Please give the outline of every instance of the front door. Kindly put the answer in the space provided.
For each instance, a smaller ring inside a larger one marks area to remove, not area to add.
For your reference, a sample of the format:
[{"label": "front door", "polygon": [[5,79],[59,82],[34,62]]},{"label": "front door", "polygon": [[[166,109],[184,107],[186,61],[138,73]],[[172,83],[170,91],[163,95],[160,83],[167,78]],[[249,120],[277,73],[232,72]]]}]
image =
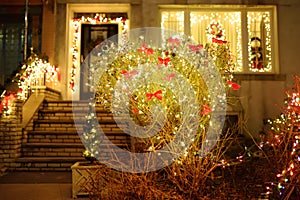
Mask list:
[{"label": "front door", "polygon": [[92,97],[93,97],[94,93],[88,85],[92,84],[98,84],[96,83],[91,83],[91,79],[88,78],[93,75],[90,71],[89,68],[89,60],[85,60],[87,58],[87,59],[90,57],[87,57],[90,52],[96,46],[108,38],[109,38],[114,35],[118,34],[118,24],[82,24],[81,33],[81,51],[80,55],[81,63],[84,61],[87,63],[83,65],[81,65],[80,72],[80,99],[82,100],[86,100]]}]

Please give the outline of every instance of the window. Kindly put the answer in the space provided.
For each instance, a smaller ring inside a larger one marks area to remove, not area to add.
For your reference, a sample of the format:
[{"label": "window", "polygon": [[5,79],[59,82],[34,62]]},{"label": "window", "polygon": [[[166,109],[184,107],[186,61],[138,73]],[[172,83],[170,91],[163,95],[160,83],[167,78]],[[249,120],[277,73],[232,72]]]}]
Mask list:
[{"label": "window", "polygon": [[[0,85],[5,85],[5,81],[11,77],[19,67],[21,62],[24,61],[23,55],[25,26],[24,28],[24,6],[4,6],[0,8]],[[30,49],[29,47],[33,47],[37,50],[41,51],[41,34],[39,34],[42,27],[42,6],[30,6],[29,10],[30,10],[28,17],[28,49],[27,55],[30,55]]]},{"label": "window", "polygon": [[179,33],[183,33],[191,37],[197,42],[205,45],[220,39],[229,45],[235,65],[235,73],[274,73],[278,72],[277,40],[276,13],[276,6],[252,6],[250,7],[237,5],[235,6],[202,5],[184,6],[164,6],[159,7],[161,8],[161,26],[162,28],[174,30]]}]

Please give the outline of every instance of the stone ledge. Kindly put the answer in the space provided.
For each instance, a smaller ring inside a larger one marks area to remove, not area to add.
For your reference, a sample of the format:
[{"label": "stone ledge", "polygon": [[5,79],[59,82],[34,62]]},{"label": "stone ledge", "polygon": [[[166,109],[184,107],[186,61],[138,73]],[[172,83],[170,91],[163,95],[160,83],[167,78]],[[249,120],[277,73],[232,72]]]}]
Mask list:
[{"label": "stone ledge", "polygon": [[285,81],[286,79],[286,75],[284,74],[234,74],[234,79],[238,80],[239,81]]}]

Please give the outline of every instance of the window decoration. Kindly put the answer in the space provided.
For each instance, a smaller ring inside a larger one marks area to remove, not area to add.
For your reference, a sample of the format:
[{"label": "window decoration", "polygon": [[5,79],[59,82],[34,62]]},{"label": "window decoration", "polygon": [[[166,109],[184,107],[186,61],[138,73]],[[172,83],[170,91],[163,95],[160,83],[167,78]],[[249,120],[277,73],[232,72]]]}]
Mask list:
[{"label": "window decoration", "polygon": [[102,17],[101,15],[97,14],[92,18],[83,16],[80,18],[74,18],[72,21],[71,26],[73,34],[71,46],[71,51],[72,61],[70,73],[69,89],[70,87],[73,93],[76,89],[75,85],[75,81],[77,73],[78,70],[79,72],[80,58],[80,48],[79,50],[80,44],[80,36],[81,24],[85,23],[88,24],[96,24],[111,23],[115,23],[119,24],[122,35],[124,38],[128,29],[128,20],[124,18],[120,17],[121,18],[110,18]]},{"label": "window decoration", "polygon": [[[276,11],[274,6],[257,6],[256,8],[238,5],[234,6],[222,6],[222,8],[215,6],[183,6],[172,9],[164,5],[162,8],[161,24],[162,28],[172,29],[180,33],[183,33],[192,37],[192,39],[201,44],[206,44],[213,41],[211,40],[217,41],[218,37],[222,41],[231,41],[228,44],[232,53],[232,58],[235,64],[234,72],[249,73],[275,73],[275,64],[279,62],[275,59],[275,55],[277,52],[276,43],[272,40],[276,39],[276,34],[273,20],[275,20],[274,15]],[[206,30],[207,35],[202,34]]]},{"label": "window decoration", "polygon": [[224,36],[225,34],[225,30],[223,29],[223,25],[218,21],[214,21],[210,23],[206,30],[207,35],[213,42],[213,39],[223,40],[224,42],[225,38]]},{"label": "window decoration", "polygon": [[[235,72],[239,72],[242,71],[242,54],[241,45],[242,41],[241,30],[241,12],[197,12],[195,11],[190,13],[191,23],[191,35],[197,42],[206,44],[208,43],[215,42],[230,41],[228,44],[229,48],[231,49],[233,62],[235,63]],[[202,33],[206,29],[206,35]]]},{"label": "window decoration", "polygon": [[[172,30],[173,30],[178,33],[184,33],[184,12],[182,11],[169,11],[167,12],[162,12],[162,16],[161,27],[165,29]],[[163,35],[163,40],[165,40],[169,37],[167,35],[166,37],[164,33],[162,33]]]},{"label": "window decoration", "polygon": [[270,12],[248,12],[247,16],[248,22],[247,21],[249,44],[248,42],[249,66],[249,70],[255,72],[272,72],[272,59],[271,36]]}]

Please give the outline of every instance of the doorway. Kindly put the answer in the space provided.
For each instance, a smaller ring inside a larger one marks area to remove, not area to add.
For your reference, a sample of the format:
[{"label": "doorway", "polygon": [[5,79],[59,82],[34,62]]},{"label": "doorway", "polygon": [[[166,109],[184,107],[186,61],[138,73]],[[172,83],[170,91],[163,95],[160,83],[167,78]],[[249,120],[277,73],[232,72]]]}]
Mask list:
[{"label": "doorway", "polygon": [[[105,40],[119,33],[119,28],[118,24],[82,24],[81,31],[81,38],[80,61],[81,65],[80,70],[80,99],[82,100],[86,100],[93,97],[94,95],[94,91],[87,85],[94,84],[98,84],[96,83],[92,83],[90,78],[93,74],[92,75],[90,68],[89,70],[90,62],[89,64],[90,61],[85,59],[89,59],[88,54],[98,45]],[[85,62],[85,64],[81,63]]]}]

